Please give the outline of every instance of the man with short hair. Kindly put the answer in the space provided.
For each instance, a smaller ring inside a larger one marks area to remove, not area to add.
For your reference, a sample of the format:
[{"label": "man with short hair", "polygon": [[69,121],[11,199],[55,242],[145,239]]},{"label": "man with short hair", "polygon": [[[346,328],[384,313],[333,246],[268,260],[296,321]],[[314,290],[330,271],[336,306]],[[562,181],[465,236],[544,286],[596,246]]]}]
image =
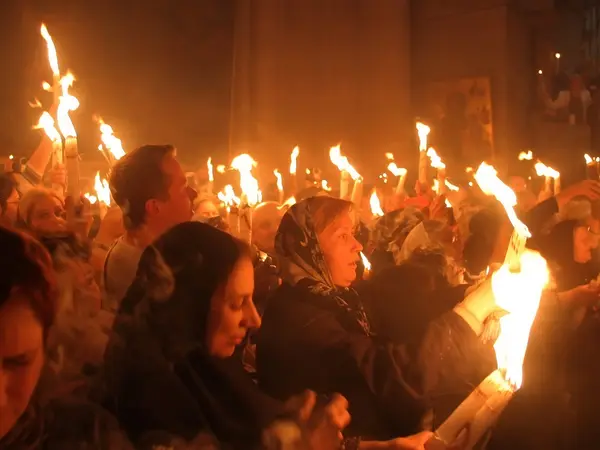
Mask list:
[{"label": "man with short hair", "polygon": [[104,266],[104,308],[116,310],[135,276],[140,258],[144,249],[158,237],[175,225],[190,220],[192,216],[192,203],[196,195],[195,191],[188,186],[185,174],[177,160],[175,147],[169,145],[145,145],[129,153],[115,164],[110,173],[110,185],[113,198],[123,212],[123,222],[126,232],[113,245],[107,254]]}]

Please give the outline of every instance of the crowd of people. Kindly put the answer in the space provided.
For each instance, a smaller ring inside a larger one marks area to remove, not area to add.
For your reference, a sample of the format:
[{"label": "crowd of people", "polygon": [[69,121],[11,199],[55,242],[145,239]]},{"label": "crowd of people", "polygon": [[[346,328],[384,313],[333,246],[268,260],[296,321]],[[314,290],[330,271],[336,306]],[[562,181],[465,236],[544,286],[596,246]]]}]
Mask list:
[{"label": "crowd of people", "polygon": [[[0,175],[0,448],[13,449],[378,449],[423,449],[435,430],[497,365],[493,348],[500,311],[492,296],[470,295],[502,263],[512,228],[500,204],[466,182],[450,208],[443,197],[421,187],[417,199],[390,192],[385,216],[366,221],[360,206],[313,186],[296,193],[296,203],[290,207],[267,201],[253,210],[251,243],[232,235],[218,201],[191,188],[172,145],[146,145],[129,152],[112,167],[109,182],[114,205],[102,216],[82,199],[65,198],[46,186],[61,184],[61,170],[46,171],[38,150],[20,170]],[[490,449],[596,449],[599,363],[595,357],[595,342],[600,336],[597,246],[600,238],[600,181],[583,180],[539,202],[522,180],[513,184],[519,198],[518,213],[533,235],[527,244],[547,258],[554,282],[544,293],[525,361],[525,382],[483,445]],[[373,265],[367,271],[359,253],[363,252]]]}]

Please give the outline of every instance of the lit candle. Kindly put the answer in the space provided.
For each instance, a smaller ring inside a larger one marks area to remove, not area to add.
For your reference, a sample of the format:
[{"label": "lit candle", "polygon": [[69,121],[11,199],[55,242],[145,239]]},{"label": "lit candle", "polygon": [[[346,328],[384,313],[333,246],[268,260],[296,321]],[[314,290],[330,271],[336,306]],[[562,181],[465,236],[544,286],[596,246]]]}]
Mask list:
[{"label": "lit candle", "polygon": [[282,205],[284,201],[284,193],[282,177],[281,173],[276,168],[273,172],[275,176],[277,181],[278,197],[279,204]]},{"label": "lit candle", "polygon": [[297,180],[297,159],[299,155],[300,151],[298,146],[296,146],[291,153],[290,158],[290,166],[289,171],[292,184],[292,195],[296,195],[298,191]]},{"label": "lit candle", "polygon": [[420,122],[416,122],[416,127],[419,140],[419,149],[420,153],[419,162],[419,171],[418,178],[420,183],[425,184],[427,181],[427,176],[428,160],[426,152],[427,152],[427,142],[428,136],[430,132],[430,127]]},{"label": "lit candle", "polygon": [[554,56],[555,57],[556,67],[556,73],[558,74],[560,71],[560,62],[561,54],[557,52]]}]

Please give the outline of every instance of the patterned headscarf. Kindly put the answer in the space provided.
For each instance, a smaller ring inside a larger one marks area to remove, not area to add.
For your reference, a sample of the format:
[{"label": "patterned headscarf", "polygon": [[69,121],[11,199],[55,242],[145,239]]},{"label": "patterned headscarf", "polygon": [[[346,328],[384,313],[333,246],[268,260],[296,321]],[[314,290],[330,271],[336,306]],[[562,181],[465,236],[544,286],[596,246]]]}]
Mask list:
[{"label": "patterned headscarf", "polygon": [[365,334],[370,335],[370,326],[363,306],[356,292],[350,288],[343,288],[335,285],[320,245],[313,221],[314,205],[316,196],[304,200],[292,206],[284,216],[277,232],[275,243],[275,248],[279,259],[280,269],[280,275],[284,282],[302,289],[306,289],[309,293],[326,299],[339,308],[350,314],[354,318]]}]

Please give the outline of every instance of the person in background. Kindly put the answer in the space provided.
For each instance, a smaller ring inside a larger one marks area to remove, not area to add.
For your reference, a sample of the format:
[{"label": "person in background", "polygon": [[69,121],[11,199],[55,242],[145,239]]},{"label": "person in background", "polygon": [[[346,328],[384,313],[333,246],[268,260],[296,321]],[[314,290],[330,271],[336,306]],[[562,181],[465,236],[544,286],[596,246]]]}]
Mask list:
[{"label": "person in background", "polygon": [[257,205],[252,214],[252,243],[261,251],[271,256],[275,256],[275,236],[283,214],[277,203],[273,202],[267,202]]},{"label": "person in background", "polygon": [[410,346],[378,339],[374,334],[361,296],[352,288],[362,247],[353,235],[352,202],[330,197],[312,197],[292,206],[283,219],[276,238],[276,246],[283,282],[269,302],[257,340],[257,370],[260,387],[277,398],[283,399],[309,387],[324,395],[339,392],[348,398],[353,419],[348,433],[383,440],[419,431],[425,408],[424,395],[439,392],[471,393],[473,384],[482,381],[461,379],[455,369],[463,366],[482,344],[480,340],[484,322],[494,308],[489,298],[479,300],[469,297],[430,324],[426,337]]},{"label": "person in background", "polygon": [[63,201],[52,191],[44,188],[35,187],[30,189],[22,197],[19,203],[18,212],[17,225],[35,235],[62,233],[67,231],[66,213]]},{"label": "person in background", "polygon": [[200,196],[200,198],[195,202],[194,213],[192,220],[195,221],[205,222],[208,220],[219,216],[219,211],[216,204],[214,196]]},{"label": "person in background", "polygon": [[570,76],[563,73],[557,76],[557,86],[558,94],[556,98],[552,99],[547,92],[543,77],[539,77],[540,83],[540,95],[546,110],[546,115],[560,121],[568,121],[572,124],[576,124],[586,123],[586,116],[588,108],[592,102],[592,99],[589,91],[585,86],[583,79],[580,74],[574,74]]},{"label": "person in background", "polygon": [[107,254],[104,266],[104,309],[118,310],[118,305],[134,278],[139,260],[145,247],[170,228],[179,223],[192,220],[192,203],[197,194],[188,186],[185,174],[176,158],[176,149],[170,145],[145,145],[130,152],[115,164],[110,175],[110,185],[113,198],[123,213],[123,223],[126,231],[124,235],[117,239]]},{"label": "person in background", "polygon": [[[263,430],[279,418],[284,419],[284,405],[262,394],[243,370],[240,361],[232,355],[249,330],[260,326],[260,318],[252,301],[253,283],[252,252],[246,244],[206,224],[190,222],[176,225],[145,250],[140,261],[137,277],[124,298],[113,329],[113,336],[106,354],[105,371],[111,407],[135,443],[143,441],[148,434],[159,430],[166,436],[192,442],[209,435],[226,448],[260,448]],[[348,421],[344,399],[339,398],[331,405],[341,413],[341,421],[328,422],[331,417],[322,417],[324,427],[309,437],[316,444],[308,448],[339,449],[338,432]],[[308,408],[308,416],[317,419]]]},{"label": "person in background", "polygon": [[45,349],[47,340],[54,322],[57,290],[50,257],[45,249],[36,241],[24,234],[0,228],[0,270],[2,277],[0,284],[0,384],[0,448],[7,449],[31,450],[89,448],[101,450],[123,450],[132,448],[120,432],[114,420],[105,412],[94,405],[73,400],[65,396],[48,400],[39,385],[46,362]]},{"label": "person in background", "polygon": [[19,195],[16,188],[16,184],[10,176],[6,174],[0,174],[0,225],[9,226],[14,226],[17,219],[17,215],[19,199]]}]

